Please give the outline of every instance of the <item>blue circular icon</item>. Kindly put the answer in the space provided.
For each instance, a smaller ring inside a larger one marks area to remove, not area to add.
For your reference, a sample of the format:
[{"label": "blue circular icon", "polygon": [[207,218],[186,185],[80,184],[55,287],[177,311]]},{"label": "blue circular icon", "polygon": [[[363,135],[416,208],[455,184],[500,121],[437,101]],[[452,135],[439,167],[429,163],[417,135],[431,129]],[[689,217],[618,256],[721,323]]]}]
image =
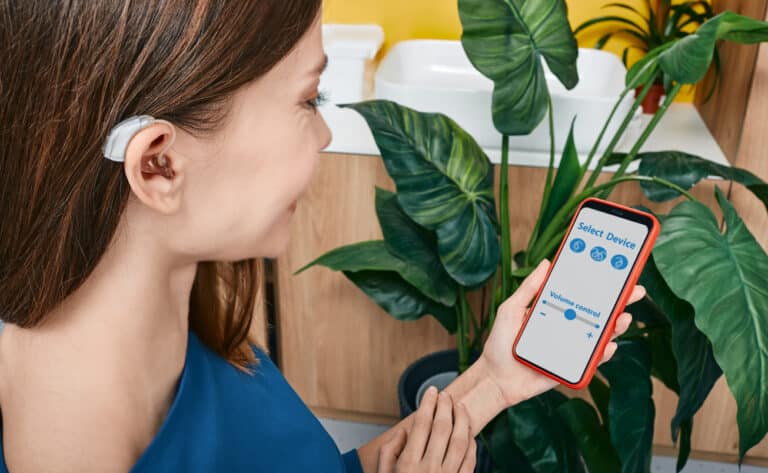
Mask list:
[{"label": "blue circular icon", "polygon": [[598,262],[602,261],[606,258],[607,254],[606,250],[602,247],[598,246],[596,246],[590,251],[590,255],[592,259]]},{"label": "blue circular icon", "polygon": [[575,310],[571,309],[568,309],[564,311],[564,315],[566,319],[571,320],[575,319],[576,315],[576,314]]},{"label": "blue circular icon", "polygon": [[619,269],[620,270],[626,268],[626,267],[628,263],[627,259],[624,255],[617,254],[611,258],[611,264],[615,269]]},{"label": "blue circular icon", "polygon": [[579,253],[583,251],[586,247],[585,241],[579,238],[575,238],[571,240],[570,245],[570,249],[575,253]]}]

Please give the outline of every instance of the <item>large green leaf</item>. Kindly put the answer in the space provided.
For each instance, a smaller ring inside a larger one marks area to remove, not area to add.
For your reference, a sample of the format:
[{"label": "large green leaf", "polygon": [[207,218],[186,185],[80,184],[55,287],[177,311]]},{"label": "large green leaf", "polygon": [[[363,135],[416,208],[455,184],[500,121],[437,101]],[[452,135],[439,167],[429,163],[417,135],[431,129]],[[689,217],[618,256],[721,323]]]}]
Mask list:
[{"label": "large green leaf", "polygon": [[369,297],[392,316],[400,320],[416,320],[427,314],[432,315],[451,334],[455,333],[457,328],[457,320],[454,308],[444,306],[426,297],[419,291],[407,283],[397,272],[375,271],[343,271],[344,275],[364,292]]},{"label": "large green leaf", "polygon": [[416,266],[429,276],[426,280],[413,278],[408,281],[426,295],[446,306],[453,306],[456,301],[458,288],[455,282],[445,271],[437,253],[437,239],[433,232],[425,229],[414,222],[407,216],[398,203],[396,194],[377,187],[376,190],[375,207],[388,251],[397,256],[408,264]]},{"label": "large green leaf", "polygon": [[[678,453],[677,472],[684,467],[690,453],[690,439],[693,416],[706,398],[720,372],[713,358],[711,363],[717,371],[713,378],[708,372],[701,373],[699,364],[709,360],[700,358],[701,350],[700,339],[706,341],[706,337],[697,330],[693,332],[686,326],[676,326],[677,331],[674,331],[664,315],[652,300],[647,297],[627,307],[635,319],[644,321],[651,320],[654,324],[647,328],[647,336],[643,337],[647,342],[651,353],[652,375],[661,381],[671,390],[678,394],[677,412],[671,422],[672,437],[675,442],[680,434],[680,446]],[[690,347],[686,345],[689,341],[685,338],[685,333],[691,333]],[[678,371],[678,357],[683,361],[682,370]],[[681,395],[680,382],[686,383]],[[690,324],[693,325],[693,314],[691,309]],[[663,318],[663,325],[657,322]],[[711,346],[709,352],[711,357]]]},{"label": "large green leaf", "polygon": [[[676,412],[671,421],[671,434],[673,441],[677,442],[679,437],[678,457],[676,471],[681,471],[687,462],[690,453],[693,418],[703,404],[722,373],[714,358],[711,344],[704,334],[695,326],[693,309],[691,305],[674,295],[658,271],[652,255],[647,261],[639,281],[645,288],[652,301],[646,305],[650,310],[637,312],[644,315],[653,314],[655,326],[669,324],[671,328],[671,348],[674,358],[670,357],[667,364],[671,367],[666,370],[659,365],[664,364],[664,357],[669,357],[667,341],[659,342],[660,337],[656,336],[651,342],[653,374],[662,380],[667,386],[678,394],[678,402]],[[676,375],[676,382],[672,383],[669,378]],[[664,329],[664,339],[668,331]]]},{"label": "large green leaf", "polygon": [[567,89],[573,88],[578,82],[576,63],[578,48],[568,23],[566,6],[563,0],[459,0],[459,15],[463,26],[462,45],[472,64],[484,75],[494,81],[492,104],[493,124],[504,135],[524,135],[529,133],[541,122],[545,115],[549,93],[542,61],[543,57],[552,72]]},{"label": "large green leaf", "polygon": [[591,397],[600,415],[603,425],[609,425],[610,420],[608,412],[608,406],[610,395],[610,390],[604,381],[598,376],[593,376],[593,377],[588,386]]},{"label": "large green leaf", "polygon": [[601,423],[594,408],[584,400],[577,398],[573,398],[564,402],[557,408],[557,412],[564,421],[570,431],[577,441],[588,470],[592,472],[609,473],[617,473],[621,471],[621,464],[609,436],[608,432]]},{"label": "large green leaf", "polygon": [[[645,288],[652,301],[647,305],[648,311],[640,311],[645,315],[652,313],[659,323],[668,323],[671,329],[671,349],[674,356],[669,357],[667,340],[659,344],[658,336],[651,341],[652,359],[654,375],[662,379],[667,386],[678,394],[678,402],[676,412],[671,421],[671,434],[673,441],[677,442],[679,437],[678,457],[676,471],[681,471],[687,462],[690,452],[693,417],[703,404],[715,383],[722,373],[714,358],[711,345],[705,335],[695,327],[693,308],[685,301],[676,297],[664,281],[656,266],[652,255],[647,261],[639,281]],[[660,369],[660,363],[664,363],[664,356],[669,358],[668,365],[674,369]],[[676,382],[671,383],[670,376],[676,376]],[[664,328],[664,339],[669,331]]]},{"label": "large green leaf", "polygon": [[[575,146],[573,133],[575,118],[572,121],[569,133],[554,182],[552,186],[549,198],[541,218],[541,222],[547,223],[551,221],[555,214],[569,199],[578,185],[581,175],[581,167],[578,157],[578,153]],[[546,225],[539,225],[540,233]]]},{"label": "large green leaf", "polygon": [[654,48],[646,54],[629,69],[625,77],[625,83],[628,88],[632,89],[656,80],[659,72],[659,63],[660,55],[672,46],[675,42],[668,42],[661,46]]},{"label": "large green leaf", "polygon": [[[621,153],[613,152],[608,158],[605,163],[606,166],[617,165],[621,164],[626,157],[628,153]],[[633,159],[633,161],[640,158],[636,155]]]},{"label": "large green leaf", "polygon": [[650,378],[651,366],[651,355],[645,340],[640,339],[618,340],[618,349],[611,359],[602,365],[600,370],[608,380],[610,385],[609,415],[611,420],[609,430],[612,441],[620,459],[623,473],[646,473],[650,471],[651,454],[655,409],[652,397],[652,386]]},{"label": "large green leaf", "polygon": [[494,469],[494,473],[536,473],[528,460],[515,442],[512,428],[508,416],[504,415],[497,415],[485,430],[490,430],[491,434],[488,439],[489,447],[489,453],[491,457]]},{"label": "large green leaf", "polygon": [[389,252],[384,241],[365,241],[333,249],[298,270],[295,275],[315,265],[321,265],[336,271],[340,271],[380,306],[394,317],[401,320],[415,320],[426,314],[434,315],[451,334],[456,331],[456,317],[453,309],[437,302],[426,296],[417,287],[429,286],[430,275],[417,265],[411,265]]},{"label": "large green leaf", "polygon": [[400,206],[410,218],[423,227],[436,232],[440,259],[445,269],[451,277],[464,286],[477,286],[486,281],[498,265],[500,252],[498,238],[493,183],[494,177],[492,164],[474,139],[449,118],[441,114],[422,113],[389,101],[377,100],[341,106],[354,109],[364,117],[372,131],[387,170],[397,186],[397,196]]},{"label": "large green leaf", "polygon": [[710,19],[703,24],[693,33],[675,42],[666,50],[659,55],[659,66],[674,81],[686,84],[694,84],[704,77],[712,61],[717,40],[726,40],[744,44],[749,44],[761,42],[768,40],[768,23],[727,11]]},{"label": "large green leaf", "polygon": [[676,472],[680,472],[684,467],[690,454],[691,448],[692,420],[687,420],[681,423],[680,434],[680,442],[678,450],[678,459],[676,465]]},{"label": "large green leaf", "polygon": [[672,336],[672,348],[677,364],[677,379],[679,399],[676,411],[671,423],[672,440],[677,441],[678,432],[686,421],[692,421],[694,415],[702,405],[722,372],[714,357],[711,344],[704,334],[695,326],[693,307],[684,300],[677,297],[667,285],[657,268],[652,255],[647,261],[639,281],[644,286],[656,305],[665,315],[671,324]]},{"label": "large green leaf", "polygon": [[[641,337],[647,341],[651,353],[652,363],[651,374],[664,383],[667,387],[679,394],[679,386],[677,374],[677,366],[672,348],[672,332],[670,324],[662,312],[650,298],[646,297],[626,307],[626,310],[632,314],[634,320],[640,321],[645,324]],[[628,331],[624,338],[637,338],[638,335]]]},{"label": "large green leaf", "polygon": [[513,430],[515,442],[529,460],[534,470],[538,473],[554,473],[583,472],[584,468],[579,457],[579,449],[575,439],[556,409],[568,398],[553,389],[507,409],[506,413]]},{"label": "large green leaf", "polygon": [[664,220],[662,230],[653,253],[657,266],[665,281],[677,296],[689,302],[694,308],[696,325],[712,343],[715,359],[723,371],[738,406],[737,421],[740,433],[739,446],[740,462],[748,449],[762,440],[768,430],[768,257],[728,201],[716,186],[715,193],[725,218],[726,232],[721,234],[716,218],[706,206],[698,202],[685,201],[676,206]]},{"label": "large green leaf", "polygon": [[[768,211],[768,184],[757,176],[744,169],[718,164],[690,154],[678,151],[660,151],[654,152],[639,153],[637,157],[640,161],[638,172],[642,175],[659,177],[676,184],[686,190],[690,189],[701,180],[711,176],[717,176],[740,183],[748,188],[754,195],[760,199]],[[651,200],[661,202],[673,199],[681,195],[674,190],[648,181],[641,181],[641,186],[646,196]]]}]

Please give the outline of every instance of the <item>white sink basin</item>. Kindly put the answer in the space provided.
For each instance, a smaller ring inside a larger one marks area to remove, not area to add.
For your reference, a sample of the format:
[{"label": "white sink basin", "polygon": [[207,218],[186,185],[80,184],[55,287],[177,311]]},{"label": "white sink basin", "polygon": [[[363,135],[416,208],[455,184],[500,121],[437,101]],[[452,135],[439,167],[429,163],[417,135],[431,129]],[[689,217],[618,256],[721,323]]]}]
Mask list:
[{"label": "white sink basin", "polygon": [[[391,100],[423,112],[440,112],[449,116],[472,135],[483,148],[500,148],[501,136],[493,126],[491,114],[491,97],[494,83],[482,75],[472,66],[459,41],[439,40],[410,40],[397,43],[382,60],[375,77],[375,98]],[[577,65],[580,79],[578,85],[569,91],[564,88],[544,63],[545,71],[553,105],[556,148],[560,152],[564,146],[573,116],[577,116],[575,124],[575,140],[577,149],[582,155],[589,151],[623,88],[626,70],[617,56],[600,50],[580,48]],[[510,137],[510,149],[540,151],[549,151],[548,119],[546,118],[530,135]],[[600,148],[604,148],[633,102],[633,94],[627,94],[608,128]]]}]

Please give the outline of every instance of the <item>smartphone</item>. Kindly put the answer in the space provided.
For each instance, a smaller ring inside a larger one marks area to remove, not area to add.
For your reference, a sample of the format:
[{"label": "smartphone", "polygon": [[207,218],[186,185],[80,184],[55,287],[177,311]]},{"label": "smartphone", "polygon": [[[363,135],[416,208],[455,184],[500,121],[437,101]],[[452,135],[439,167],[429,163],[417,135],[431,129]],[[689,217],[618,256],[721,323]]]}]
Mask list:
[{"label": "smartphone", "polygon": [[582,389],[588,385],[601,359],[613,332],[616,318],[623,311],[661,228],[654,215],[598,198],[587,198],[579,205],[542,285],[534,299],[513,345],[513,355],[518,361],[572,389]]}]

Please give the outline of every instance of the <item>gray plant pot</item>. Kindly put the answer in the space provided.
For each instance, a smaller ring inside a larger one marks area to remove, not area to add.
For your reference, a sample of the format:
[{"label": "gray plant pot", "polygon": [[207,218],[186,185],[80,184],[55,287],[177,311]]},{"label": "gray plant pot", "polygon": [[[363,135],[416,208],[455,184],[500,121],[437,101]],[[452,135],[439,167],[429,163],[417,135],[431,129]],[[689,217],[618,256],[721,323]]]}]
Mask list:
[{"label": "gray plant pot", "polygon": [[[417,360],[405,369],[399,380],[398,387],[398,394],[401,420],[405,418],[416,410],[424,393],[429,386],[435,385],[440,391],[457,377],[458,352],[455,348],[430,354]],[[478,440],[477,449],[477,461],[475,473],[492,473],[491,459],[482,442]]]}]

